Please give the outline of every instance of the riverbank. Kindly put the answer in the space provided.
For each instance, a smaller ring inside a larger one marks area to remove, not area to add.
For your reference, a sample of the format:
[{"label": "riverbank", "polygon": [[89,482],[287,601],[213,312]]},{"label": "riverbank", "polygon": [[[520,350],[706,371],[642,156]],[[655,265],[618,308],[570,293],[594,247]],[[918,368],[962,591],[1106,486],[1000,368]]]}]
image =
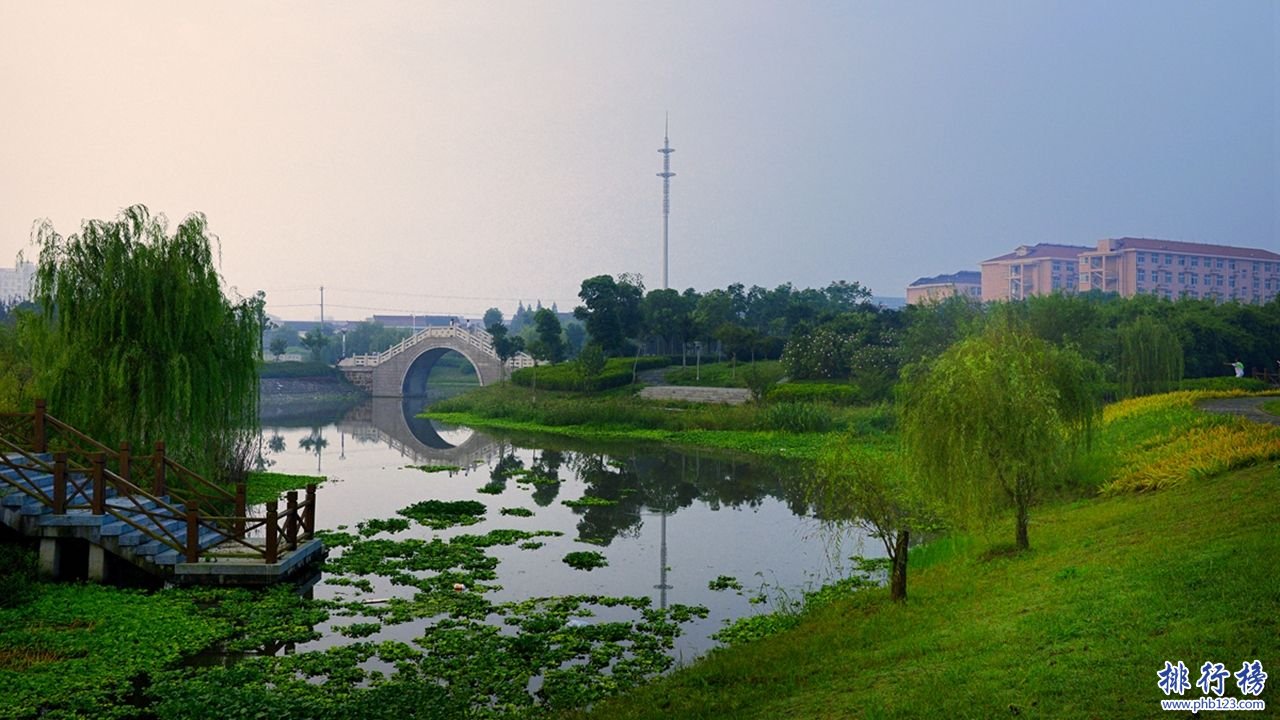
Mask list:
[{"label": "riverbank", "polygon": [[843,407],[819,402],[728,405],[710,405],[669,401],[647,401],[634,396],[629,388],[599,393],[537,391],[511,384],[484,387],[435,404],[423,416],[442,422],[512,431],[544,433],[597,441],[647,441],[748,453],[763,457],[813,461],[826,444],[853,437],[857,442],[874,443],[889,442],[896,421],[892,409],[886,406]]},{"label": "riverbank", "polygon": [[[1271,561],[1280,551],[1273,511],[1280,498],[1280,479],[1274,466],[1267,463],[1155,493],[1119,496],[1041,508],[1034,514],[1030,553],[985,555],[986,541],[970,542],[971,550],[946,557],[913,557],[907,604],[891,604],[886,590],[865,591],[808,614],[794,630],[721,651],[655,683],[566,718],[880,718],[1032,716],[1037,717],[1149,717],[1160,714],[1156,674],[1166,661],[1185,662],[1194,680],[1203,661],[1221,662],[1234,673],[1246,659],[1274,665],[1280,655],[1280,620],[1275,612],[1280,586]],[[1260,698],[1274,704],[1271,684]],[[1231,681],[1226,695],[1241,696]]]}]

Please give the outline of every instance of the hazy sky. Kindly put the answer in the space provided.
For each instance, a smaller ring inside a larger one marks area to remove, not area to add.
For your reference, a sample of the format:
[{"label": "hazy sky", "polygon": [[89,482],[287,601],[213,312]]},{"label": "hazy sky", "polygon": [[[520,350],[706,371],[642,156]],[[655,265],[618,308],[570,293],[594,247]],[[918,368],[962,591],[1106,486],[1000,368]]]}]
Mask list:
[{"label": "hazy sky", "polygon": [[28,245],[33,219],[48,217],[65,236],[85,218],[113,217],[122,206],[141,202],[177,221],[191,211],[204,211],[221,240],[223,277],[243,293],[266,290],[271,313],[314,318],[320,285],[326,286],[327,315],[356,319],[377,311],[478,313],[495,304],[509,313],[518,299],[573,306],[581,279],[599,273],[642,272],[650,289],[661,285],[661,147],[664,113],[670,113],[672,147],[671,284],[678,288],[857,280],[883,296],[900,296],[915,277],[970,268],[1023,242],[1095,243],[1101,237],[1135,235],[1280,249],[1280,2],[1265,0],[842,2],[561,1],[453,2],[63,2],[0,0],[0,267]]}]

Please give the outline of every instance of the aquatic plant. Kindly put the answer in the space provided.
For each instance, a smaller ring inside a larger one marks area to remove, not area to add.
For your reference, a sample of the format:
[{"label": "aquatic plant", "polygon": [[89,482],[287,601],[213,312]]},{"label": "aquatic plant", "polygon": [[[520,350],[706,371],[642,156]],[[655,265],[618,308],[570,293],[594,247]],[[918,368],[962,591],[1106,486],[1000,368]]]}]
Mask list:
[{"label": "aquatic plant", "polygon": [[424,500],[397,511],[401,515],[436,530],[459,525],[470,525],[478,523],[487,510],[485,504],[475,501],[452,501]]},{"label": "aquatic plant", "polygon": [[589,571],[596,568],[608,566],[608,562],[603,554],[595,551],[574,551],[565,555],[563,559],[564,563],[576,569]]}]

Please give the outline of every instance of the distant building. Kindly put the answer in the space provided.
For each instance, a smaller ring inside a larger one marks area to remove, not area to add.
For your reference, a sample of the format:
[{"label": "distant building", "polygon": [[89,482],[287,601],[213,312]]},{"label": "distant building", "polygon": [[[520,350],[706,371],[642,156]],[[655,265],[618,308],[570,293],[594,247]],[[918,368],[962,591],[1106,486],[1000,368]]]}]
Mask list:
[{"label": "distant building", "polygon": [[981,299],[982,292],[982,277],[979,271],[960,271],[955,273],[919,278],[907,287],[906,304],[917,304],[934,301],[939,301],[952,296],[958,295],[977,300]]},{"label": "distant building", "polygon": [[1092,249],[1088,247],[1042,243],[1020,246],[1013,252],[981,262],[981,297],[983,301],[1020,300],[1035,295],[1047,295],[1056,292],[1075,292],[1078,284],[1077,279],[1078,255]]},{"label": "distant building", "polygon": [[460,323],[461,319],[455,316],[443,315],[380,315],[376,314],[372,316],[371,321],[382,325],[387,328],[406,329],[412,330],[425,328],[429,326],[447,326],[453,323]]},{"label": "distant building", "polygon": [[1280,292],[1280,254],[1260,249],[1153,239],[1127,238],[1099,240],[1098,247],[1079,254],[1079,291],[1100,290],[1128,297],[1138,294],[1152,294],[1168,299],[1185,297],[1261,304],[1268,302]]},{"label": "distant building", "polygon": [[35,271],[35,264],[28,262],[19,262],[15,268],[0,268],[0,304],[11,305],[30,300]]}]

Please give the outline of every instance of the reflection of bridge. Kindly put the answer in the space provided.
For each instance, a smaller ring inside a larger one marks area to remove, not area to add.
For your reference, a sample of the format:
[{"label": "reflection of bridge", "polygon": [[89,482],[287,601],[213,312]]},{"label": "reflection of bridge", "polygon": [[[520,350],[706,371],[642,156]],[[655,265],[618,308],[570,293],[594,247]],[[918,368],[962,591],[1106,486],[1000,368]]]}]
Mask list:
[{"label": "reflection of bridge", "polygon": [[430,420],[415,417],[421,403],[394,398],[375,398],[349,411],[337,425],[338,429],[360,441],[386,442],[393,449],[421,464],[468,466],[478,462],[488,462],[498,455],[500,446],[494,439],[479,432],[472,432],[466,440],[455,446],[442,437]]},{"label": "reflection of bridge", "polygon": [[[475,367],[481,386],[499,381],[503,374],[503,365],[494,349],[492,336],[484,330],[473,330],[456,325],[427,327],[382,353],[355,356],[341,360],[339,367],[351,382],[378,397],[395,397],[425,395],[427,378],[436,362],[448,352],[458,352]],[[531,366],[534,362],[532,357],[522,352],[506,360],[507,370]]]}]

